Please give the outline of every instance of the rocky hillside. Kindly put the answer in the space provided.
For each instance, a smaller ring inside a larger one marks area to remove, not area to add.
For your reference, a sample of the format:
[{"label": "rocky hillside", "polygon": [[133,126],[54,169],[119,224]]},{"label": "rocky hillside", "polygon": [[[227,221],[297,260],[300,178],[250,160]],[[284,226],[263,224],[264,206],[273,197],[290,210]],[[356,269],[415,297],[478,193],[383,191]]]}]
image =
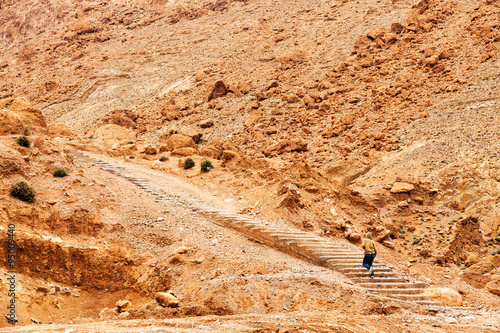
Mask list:
[{"label": "rocky hillside", "polygon": [[[342,238],[359,245],[362,233],[372,230],[384,256],[393,265],[405,265],[410,273],[436,281],[445,281],[451,274],[458,279],[449,285],[459,288],[468,305],[480,306],[486,290],[498,290],[500,246],[500,23],[500,2],[496,0],[303,1],[293,0],[283,3],[261,0],[185,0],[37,1],[2,0],[0,8],[0,86],[0,121],[2,177],[5,216],[38,216],[26,232],[33,233],[41,226],[48,234],[63,235],[89,246],[111,227],[96,217],[118,215],[117,194],[106,193],[107,179],[103,175],[100,191],[84,191],[96,206],[74,208],[80,200],[81,178],[93,184],[91,170],[78,169],[69,150],[76,148],[104,154],[181,177],[216,194],[237,200],[239,213],[265,217],[327,237]],[[11,183],[21,179],[55,187],[40,193],[44,205],[17,207],[7,193]],[[51,183],[55,165],[69,168],[73,178],[60,184]],[[33,137],[30,149],[19,148],[15,141],[22,132]],[[199,173],[198,165],[207,158],[216,167],[209,173]],[[90,216],[96,228],[80,230],[77,222]],[[196,169],[185,170],[181,165],[186,157],[194,158]],[[52,279],[52,275],[30,266],[37,278]],[[139,278],[125,269],[123,279],[130,285]],[[147,283],[132,292],[144,293]],[[129,244],[131,251],[142,251]]]}]

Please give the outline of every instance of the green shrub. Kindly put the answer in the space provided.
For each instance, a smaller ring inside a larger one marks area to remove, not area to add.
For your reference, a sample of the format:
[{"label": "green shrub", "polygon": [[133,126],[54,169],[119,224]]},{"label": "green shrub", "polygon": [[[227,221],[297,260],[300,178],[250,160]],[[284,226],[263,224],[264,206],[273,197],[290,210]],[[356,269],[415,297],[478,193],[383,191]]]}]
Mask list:
[{"label": "green shrub", "polygon": [[21,146],[26,147],[30,147],[30,140],[24,135],[21,136],[17,138],[17,143]]},{"label": "green shrub", "polygon": [[136,157],[132,155],[128,158],[133,159]]},{"label": "green shrub", "polygon": [[213,169],[213,167],[212,163],[208,160],[205,160],[201,162],[201,172],[207,172]]},{"label": "green shrub", "polygon": [[67,172],[63,169],[59,168],[61,169],[57,169],[53,172],[53,176],[56,177],[64,177],[68,176]]},{"label": "green shrub", "polygon": [[170,159],[166,156],[163,156],[158,160],[162,162],[169,160]]},{"label": "green shrub", "polygon": [[35,200],[36,191],[31,187],[30,188],[29,184],[24,181],[19,181],[15,183],[10,187],[10,194],[11,196],[26,202],[33,203]]},{"label": "green shrub", "polygon": [[133,141],[128,141],[127,144],[135,144],[135,142]]},{"label": "green shrub", "polygon": [[183,165],[184,169],[190,169],[194,167],[195,165],[195,163],[193,159],[191,158],[186,158],[184,161]]}]

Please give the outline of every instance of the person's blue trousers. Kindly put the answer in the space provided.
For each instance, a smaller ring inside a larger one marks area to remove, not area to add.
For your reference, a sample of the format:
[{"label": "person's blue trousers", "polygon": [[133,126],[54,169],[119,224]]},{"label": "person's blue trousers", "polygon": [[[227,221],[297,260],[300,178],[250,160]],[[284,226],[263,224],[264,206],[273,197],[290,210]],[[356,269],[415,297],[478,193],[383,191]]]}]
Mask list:
[{"label": "person's blue trousers", "polygon": [[[374,259],[375,258],[375,254],[365,254],[363,260],[363,266],[369,270],[372,268]],[[371,275],[373,275],[373,270],[372,273]]]}]

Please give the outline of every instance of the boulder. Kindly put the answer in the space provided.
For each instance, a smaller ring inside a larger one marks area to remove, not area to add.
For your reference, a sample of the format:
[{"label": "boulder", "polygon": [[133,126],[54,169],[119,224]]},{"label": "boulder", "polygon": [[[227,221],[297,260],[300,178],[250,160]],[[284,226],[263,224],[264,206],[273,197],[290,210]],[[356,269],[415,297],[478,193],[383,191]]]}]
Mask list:
[{"label": "boulder", "polygon": [[158,152],[158,150],[156,146],[157,145],[151,144],[145,147],[147,148],[144,149],[144,153],[148,155],[156,155]]},{"label": "boulder", "polygon": [[196,143],[198,143],[200,141],[202,134],[190,126],[184,126],[175,131],[176,133],[174,134],[179,134],[184,135],[189,137]]},{"label": "boulder", "polygon": [[398,207],[401,208],[405,208],[409,207],[409,203],[406,201],[402,201],[398,203]]},{"label": "boulder", "polygon": [[67,126],[67,125],[60,123],[52,123],[48,125],[48,131],[50,136],[53,137],[62,137],[73,136],[73,135],[69,130]]},{"label": "boulder", "polygon": [[78,34],[84,34],[91,33],[96,31],[96,29],[93,25],[88,19],[83,19],[85,20],[79,20],[69,27],[70,30],[75,32]]},{"label": "boulder", "polygon": [[486,284],[486,288],[488,291],[489,292],[495,295],[500,296],[500,280],[494,280]]},{"label": "boulder", "polygon": [[185,147],[183,148],[179,148],[172,151],[173,156],[174,155],[185,156],[199,155],[199,151],[195,148],[189,147]]},{"label": "boulder", "polygon": [[169,293],[163,292],[158,292],[155,294],[155,298],[157,302],[157,303],[164,307],[172,307],[170,308],[178,307],[179,303],[178,299],[173,295]]},{"label": "boulder", "polygon": [[123,313],[121,312],[126,312],[132,308],[132,303],[128,300],[118,300],[115,305],[117,308],[118,312]]},{"label": "boulder", "polygon": [[437,301],[449,306],[460,306],[462,303],[462,297],[459,292],[454,289],[450,288],[442,287],[434,287],[428,288],[423,293],[428,296],[430,300]]},{"label": "boulder", "polygon": [[194,141],[190,137],[180,134],[173,134],[167,139],[166,139],[164,147],[159,150],[166,149],[163,151],[172,151],[181,148],[189,147],[196,148],[196,145]]},{"label": "boulder", "polygon": [[354,232],[350,232],[347,236],[347,239],[352,242],[359,242],[361,239],[361,235],[358,233]]},{"label": "boulder", "polygon": [[228,150],[224,150],[222,154],[221,159],[223,161],[227,161],[235,159],[239,159],[240,157],[241,156],[237,153],[233,151]]},{"label": "boulder", "polygon": [[208,119],[207,119],[200,122],[199,126],[202,128],[209,128],[213,126],[214,122],[212,118]]},{"label": "boulder", "polygon": [[209,102],[213,99],[215,99],[223,96],[227,94],[228,90],[226,86],[223,81],[217,81],[212,88],[211,88],[207,98],[207,102]]},{"label": "boulder", "polygon": [[8,98],[4,99],[0,99],[0,135],[17,134],[21,134],[23,129],[29,126],[33,128],[33,130],[37,131],[41,130],[45,131],[47,127],[44,116],[40,110],[33,108],[31,104],[24,98]]},{"label": "boulder", "polygon": [[395,182],[392,187],[390,191],[390,192],[395,194],[398,193],[406,193],[411,191],[415,189],[414,186],[414,185],[408,183],[402,182]]},{"label": "boulder", "polygon": [[383,230],[379,232],[379,233],[374,239],[375,241],[380,242],[382,241],[391,234],[391,231],[387,229],[384,228]]}]

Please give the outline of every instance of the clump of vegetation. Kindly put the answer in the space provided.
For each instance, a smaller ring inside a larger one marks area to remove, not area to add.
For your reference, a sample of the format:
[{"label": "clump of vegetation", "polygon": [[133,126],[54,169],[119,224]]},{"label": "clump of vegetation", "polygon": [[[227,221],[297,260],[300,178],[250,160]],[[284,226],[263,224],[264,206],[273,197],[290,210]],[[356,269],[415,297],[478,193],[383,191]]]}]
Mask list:
[{"label": "clump of vegetation", "polygon": [[193,159],[191,158],[187,158],[184,160],[183,167],[185,169],[190,169],[194,167],[195,165],[195,163]]},{"label": "clump of vegetation", "polygon": [[412,243],[413,245],[417,245],[419,242],[420,244],[421,238],[415,237]]},{"label": "clump of vegetation", "polygon": [[15,198],[19,199],[26,202],[33,203],[35,200],[36,191],[27,183],[24,181],[19,181],[15,183],[10,187],[10,195]]},{"label": "clump of vegetation", "polygon": [[131,159],[134,159],[136,157],[132,155],[128,157]]},{"label": "clump of vegetation", "polygon": [[213,167],[212,163],[208,160],[205,160],[201,162],[201,172],[208,172],[213,169]]},{"label": "clump of vegetation", "polygon": [[53,173],[53,176],[56,177],[64,177],[68,176],[67,171],[66,173],[65,169],[59,168],[60,169],[56,169]]},{"label": "clump of vegetation", "polygon": [[128,141],[127,144],[135,144],[135,142],[133,141]]},{"label": "clump of vegetation", "polygon": [[158,160],[162,162],[169,160],[170,159],[166,156],[163,156]]},{"label": "clump of vegetation", "polygon": [[30,147],[30,141],[28,137],[24,135],[20,136],[19,136],[16,141],[21,146],[26,147]]}]

